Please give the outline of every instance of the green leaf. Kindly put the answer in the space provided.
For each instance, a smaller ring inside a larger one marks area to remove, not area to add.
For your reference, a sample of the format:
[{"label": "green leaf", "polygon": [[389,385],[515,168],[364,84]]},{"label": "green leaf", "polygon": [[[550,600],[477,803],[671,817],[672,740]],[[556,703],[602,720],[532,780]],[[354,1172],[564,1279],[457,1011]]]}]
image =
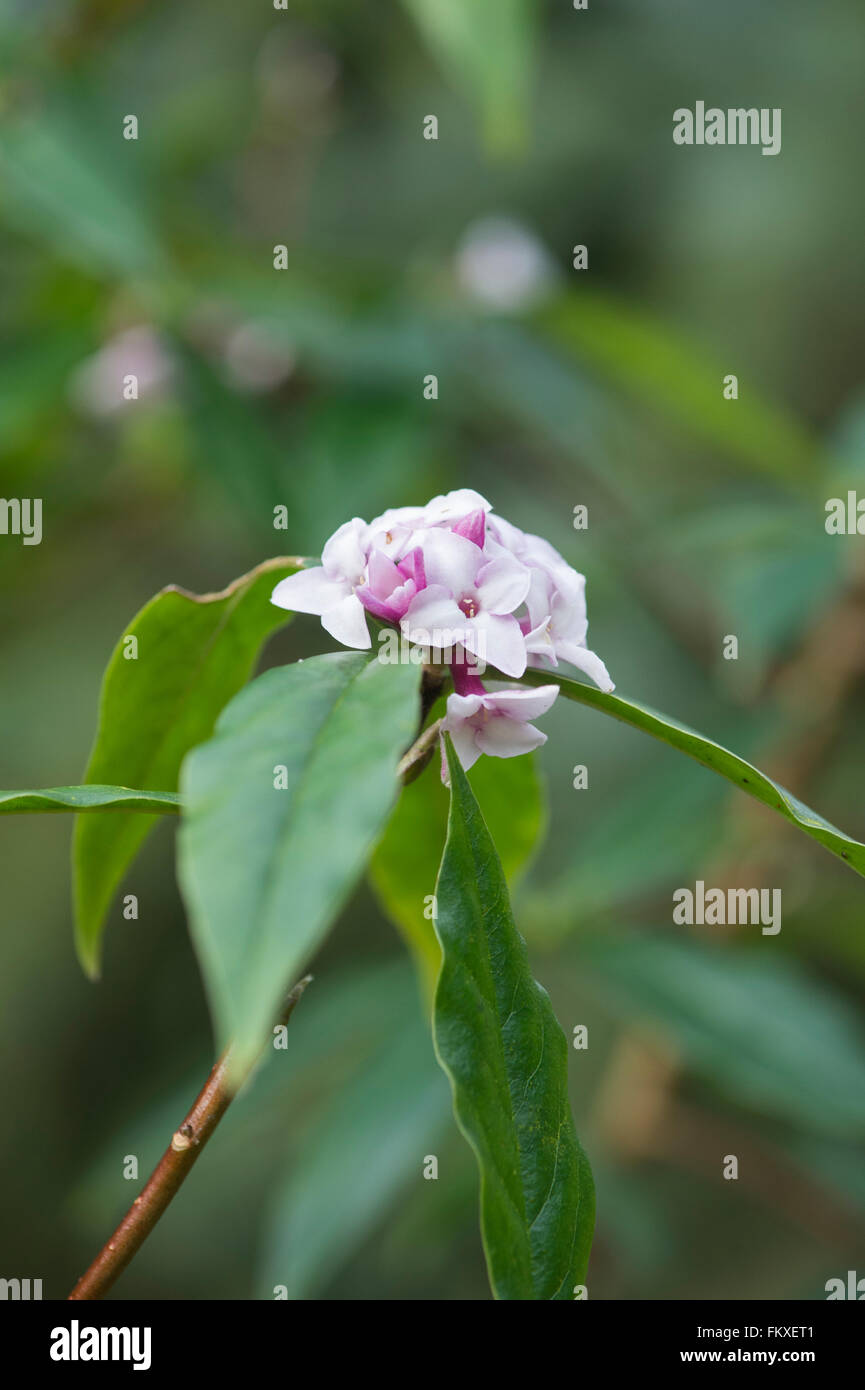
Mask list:
[{"label": "green leaf", "polygon": [[234,1040],[237,1073],[253,1059],[283,993],[310,958],[359,877],[396,794],[396,764],[413,735],[418,713],[417,668],[408,664],[384,664],[363,653],[339,651],[265,673],[231,702],[218,722],[215,737],[190,755],[181,774],[185,814],[180,836],[180,879],[220,1041]]},{"label": "green leaf", "polygon": [[[198,596],[173,586],[161,591],[132,620],[114,651],[104,676],[97,736],[84,779],[89,783],[130,785],[146,790],[176,791],[181,763],[188,750],[209,737],[220,710],[248,679],[261,644],[270,633],[289,619],[285,611],[270,604],[270,595],[278,580],[298,568],[295,560],[277,559],[265,562],[218,593]],[[98,974],[104,918],[118,884],[155,822],[141,817],[122,818],[94,815],[76,823],[73,854],[76,943],[81,963],[90,975]],[[126,659],[127,638],[137,638],[137,659]]]},{"label": "green leaf", "polygon": [[437,886],[437,927],[443,951],[443,964],[435,999],[434,1032],[437,1054],[451,1081],[456,1119],[477,1158],[481,1181],[481,1228],[491,1286],[497,1299],[572,1299],[574,1285],[584,1282],[594,1222],[594,1192],[589,1166],[576,1137],[567,1091],[568,1049],[546,993],[531,977],[525,945],[514,924],[501,864],[467,779],[447,737],[446,742],[452,790],[448,835]]},{"label": "green leaf", "polygon": [[699,436],[759,473],[773,475],[792,485],[809,488],[820,467],[817,443],[793,416],[759,398],[749,387],[735,403],[724,399],[722,389],[726,368],[708,359],[700,348],[664,325],[607,294],[583,289],[538,312],[535,323],[551,340],[569,348],[654,409],[661,409]]},{"label": "green leaf", "polygon": [[604,990],[623,1005],[630,1023],[636,1015],[664,1028],[689,1069],[709,1079],[720,1093],[763,1116],[770,1115],[817,1133],[851,1137],[865,1132],[865,1054],[862,1029],[855,1012],[838,992],[814,980],[792,959],[732,945],[712,945],[667,934],[594,940],[584,945],[580,961],[599,976]]},{"label": "green leaf", "polygon": [[57,105],[51,109],[13,119],[10,112],[0,133],[0,174],[3,180],[5,217],[34,239],[47,245],[64,260],[71,261],[100,276],[156,273],[165,269],[165,255],[159,243],[149,211],[130,168],[120,168],[103,123],[82,122],[74,108]]},{"label": "green leaf", "polygon": [[530,685],[557,684],[567,698],[600,710],[676,748],[735,784],[755,799],[772,808],[840,858],[858,873],[865,876],[865,845],[844,833],[738,755],[672,719],[637,703],[548,671],[527,670],[521,679]]},{"label": "green leaf", "polygon": [[493,149],[509,151],[524,144],[532,61],[534,29],[534,8],[529,0],[403,0],[445,72],[476,101],[482,112],[486,139]]},{"label": "green leaf", "polygon": [[[432,896],[446,836],[449,798],[446,788],[441,784],[437,755],[430,769],[403,790],[370,865],[370,879],[385,912],[393,920],[414,953],[431,999],[441,962],[441,951],[427,906],[427,894]],[[481,758],[470,771],[469,778],[501,860],[511,890],[545,829],[545,810],[542,790],[533,756],[523,756],[510,759]]]},{"label": "green leaf", "polygon": [[392,1037],[371,1065],[345,1085],[306,1138],[267,1218],[261,1278],[261,1296],[272,1298],[275,1285],[286,1285],[290,1299],[310,1299],[365,1240],[411,1178],[420,1179],[424,1157],[450,1123],[448,1088],[435,1062],[428,1031],[415,1009],[415,1017],[401,1025],[398,1042]]},{"label": "green leaf", "polygon": [[175,792],[143,791],[126,787],[103,785],[81,785],[30,791],[0,791],[0,814],[7,813],[124,811],[143,812],[158,814],[177,814],[180,810],[180,798]]}]

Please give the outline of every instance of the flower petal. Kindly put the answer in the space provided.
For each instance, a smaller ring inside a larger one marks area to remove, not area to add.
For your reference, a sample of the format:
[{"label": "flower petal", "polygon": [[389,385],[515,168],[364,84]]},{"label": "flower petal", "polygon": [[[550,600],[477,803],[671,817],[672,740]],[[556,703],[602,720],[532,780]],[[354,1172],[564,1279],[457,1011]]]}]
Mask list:
[{"label": "flower petal", "polygon": [[423,510],[424,524],[432,526],[445,522],[458,519],[479,508],[486,512],[491,510],[491,504],[478,493],[470,489],[456,489],[445,495],[440,495],[432,499]]},{"label": "flower petal", "polygon": [[566,643],[557,642],[556,646],[557,656],[570,663],[590,677],[599,688],[608,693],[613,691],[615,687],[603,662],[595,653],[574,643]]},{"label": "flower petal", "polygon": [[457,600],[467,593],[474,593],[475,578],[482,563],[481,551],[471,541],[451,531],[432,529],[421,534],[425,573],[428,586],[442,586]]},{"label": "flower petal", "polygon": [[528,594],[531,583],[531,572],[516,560],[500,558],[487,562],[477,573],[476,587],[482,610],[494,614],[510,614],[521,604]]},{"label": "flower petal", "polygon": [[[411,641],[418,642],[426,645],[449,646],[458,641],[463,641],[466,633],[467,620],[454,601],[449,591],[441,585],[430,585],[414,598],[401,622],[401,628]],[[432,640],[434,632],[440,640],[434,644]]]},{"label": "flower petal", "polygon": [[322,625],[335,639],[346,646],[358,649],[367,649],[371,647],[371,640],[363,607],[355,594],[350,594],[323,614],[321,619]]},{"label": "flower petal", "polygon": [[320,615],[350,593],[348,581],[329,579],[321,565],[286,577],[277,584],[271,596],[271,602],[278,606],[297,612]]},{"label": "flower petal", "polygon": [[471,541],[482,550],[485,542],[485,528],[486,514],[482,508],[478,508],[457,522],[452,528],[453,532],[463,536]]},{"label": "flower petal", "polygon": [[[549,618],[525,634],[526,651],[531,658],[542,658],[550,663],[555,668],[558,664],[556,651],[551,632]],[[530,664],[538,664],[536,660],[532,660]]]},{"label": "flower petal", "polygon": [[547,736],[531,724],[521,722],[499,715],[488,720],[476,733],[476,742],[481,751],[489,755],[506,758],[521,755],[532,751],[547,741]]},{"label": "flower petal", "polygon": [[559,693],[559,688],[556,684],[536,688],[516,687],[505,690],[498,690],[486,695],[484,700],[485,706],[510,719],[525,722],[541,716],[551,708]]},{"label": "flower petal", "polygon": [[354,518],[338,528],[325,544],[322,554],[322,565],[329,578],[347,578],[352,584],[361,583],[366,563],[366,538],[368,529],[365,522],[359,518]]},{"label": "flower petal", "polygon": [[484,705],[486,696],[481,694],[462,695],[453,693],[448,696],[446,706],[447,728],[453,727],[451,721],[464,721],[478,714]]},{"label": "flower petal", "polygon": [[413,581],[418,591],[426,587],[427,582],[424,564],[423,552],[420,546],[416,546],[406,553],[400,561],[398,566],[402,574]]},{"label": "flower petal", "polygon": [[366,545],[370,554],[375,550],[385,554],[397,562],[403,554],[413,534],[413,527],[406,525],[400,525],[394,524],[380,529],[377,523],[372,523],[368,529]]},{"label": "flower petal", "polygon": [[397,567],[393,560],[379,550],[373,550],[370,555],[368,566],[368,586],[371,592],[380,599],[384,599],[404,583],[404,576]]},{"label": "flower petal", "polygon": [[492,615],[482,612],[475,619],[466,621],[466,632],[462,639],[464,646],[483,662],[495,666],[506,675],[517,678],[524,674],[527,662],[525,640],[516,619],[511,615]]},{"label": "flower petal", "polygon": [[526,547],[527,535],[519,528],[498,516],[489,516],[487,523],[487,530],[503,548],[519,558],[523,558],[523,553]]},{"label": "flower petal", "polygon": [[409,580],[402,585],[394,589],[387,598],[381,599],[366,585],[358,586],[355,593],[365,609],[381,620],[393,624],[398,623],[405,613],[416,591],[413,581]]},{"label": "flower petal", "polygon": [[[476,731],[471,724],[461,723],[455,728],[446,730],[450,735],[456,752],[461,764],[466,771],[470,769],[482,754],[476,739]],[[442,755],[442,781],[448,786],[447,764],[444,746],[444,737],[440,739]]]},{"label": "flower petal", "polygon": [[388,509],[369,523],[369,530],[370,534],[380,531],[386,532],[398,528],[412,528],[423,523],[424,507],[407,506]]}]

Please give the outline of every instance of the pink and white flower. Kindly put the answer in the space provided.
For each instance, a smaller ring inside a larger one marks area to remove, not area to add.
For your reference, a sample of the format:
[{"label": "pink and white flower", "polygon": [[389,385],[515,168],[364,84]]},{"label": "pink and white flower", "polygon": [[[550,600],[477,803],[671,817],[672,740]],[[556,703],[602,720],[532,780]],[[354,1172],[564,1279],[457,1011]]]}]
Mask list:
[{"label": "pink and white flower", "polygon": [[371,642],[363,607],[355,591],[367,582],[368,553],[365,543],[368,528],[361,519],[355,518],[340,527],[327,542],[322,553],[322,565],[285,577],[274,589],[271,600],[275,605],[294,611],[319,615],[324,629],[345,646],[362,649],[370,648]]},{"label": "pink and white flower", "polygon": [[487,692],[478,676],[487,662],[513,680],[523,676],[528,666],[553,669],[563,660],[589,676],[602,690],[614,689],[603,661],[586,646],[585,580],[545,539],[522,530],[494,514],[488,501],[472,489],[460,489],[432,499],[426,506],[389,509],[368,524],[357,517],[341,526],[325,544],[320,565],[280,581],[271,598],[278,606],[320,616],[323,627],[343,645],[367,650],[371,645],[366,614],[400,631],[412,646],[433,649],[432,659],[451,661],[455,693],[449,697],[443,728],[451,735],[463,765],[469,767],[483,752],[500,757],[515,756],[539,746],[546,738],[530,721],[549,709],[558,691],[556,684],[532,689],[513,687]]},{"label": "pink and white flower", "polygon": [[367,568],[368,581],[355,591],[364,608],[380,619],[392,623],[399,623],[420,591],[426,587],[424,555],[421,547],[416,547],[396,565],[383,551],[375,550],[371,552]]},{"label": "pink and white flower", "polygon": [[489,558],[478,544],[453,530],[428,530],[421,542],[427,586],[413,599],[400,625],[410,641],[428,645],[434,633],[440,646],[462,645],[474,655],[497,666],[507,675],[520,677],[526,669],[526,644],[514,611],[525,600],[532,579],[528,569],[512,556]]},{"label": "pink and white flower", "polygon": [[[448,697],[442,733],[449,733],[462,766],[468,770],[483,753],[504,758],[516,756],[532,751],[546,742],[547,736],[529,721],[539,717],[551,707],[559,692],[557,685],[530,688],[512,686],[488,693],[477,680],[478,689],[466,694],[453,693]],[[442,746],[442,779],[447,782],[447,765]]]}]

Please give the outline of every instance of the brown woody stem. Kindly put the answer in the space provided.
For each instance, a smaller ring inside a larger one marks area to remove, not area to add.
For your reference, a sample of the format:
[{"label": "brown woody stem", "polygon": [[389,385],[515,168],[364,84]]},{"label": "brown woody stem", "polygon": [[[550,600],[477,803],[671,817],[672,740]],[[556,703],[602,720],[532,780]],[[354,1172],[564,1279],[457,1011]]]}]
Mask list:
[{"label": "brown woody stem", "polygon": [[[205,1084],[141,1193],[135,1200],[118,1227],[69,1295],[69,1300],[98,1300],[108,1291],[150,1234],[184,1181],[237,1092],[228,1088],[226,1078],[230,1057],[230,1047],[215,1064]],[[279,1023],[287,1022],[311,978],[307,976],[291,989],[280,1016]]]}]

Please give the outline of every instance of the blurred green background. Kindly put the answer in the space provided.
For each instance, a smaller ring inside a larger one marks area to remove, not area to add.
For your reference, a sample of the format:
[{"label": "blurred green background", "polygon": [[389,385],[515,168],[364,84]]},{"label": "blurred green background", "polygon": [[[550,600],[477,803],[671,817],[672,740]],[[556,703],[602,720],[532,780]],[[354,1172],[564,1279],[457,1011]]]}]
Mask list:
[{"label": "blurred green background", "polygon": [[[314,554],[338,523],[459,486],[478,487],[509,520],[548,536],[587,577],[591,639],[623,693],[664,710],[745,754],[855,836],[865,836],[865,580],[861,539],[825,535],[825,500],[865,484],[861,139],[865,26],[860,0],[673,0],[571,8],[568,0],[289,0],[284,12],[269,3],[7,0],[0,4],[0,453],[3,496],[44,498],[43,544],[0,536],[0,786],[50,786],[79,780],[91,745],[102,667],[129,617],[164,583],[215,590],[269,554]],[[696,765],[594,712],[569,705],[548,715],[542,765],[552,805],[547,839],[516,894],[516,915],[566,1034],[586,1023],[591,1045],[570,1055],[574,1111],[597,1178],[598,1216],[590,1298],[823,1298],[825,1280],[865,1268],[864,883],[815,845]],[[452,1124],[404,945],[364,887],[339,922],[289,1030],[289,1050],[266,1063],[114,1297],[272,1297],[275,1283],[304,1298],[486,1298],[473,1160]],[[172,828],[163,824],[128,877],[140,920],[111,913],[102,983],[87,984],[73,959],[66,817],[28,816],[1,824],[0,1069],[0,1276],[42,1277],[45,1297],[63,1297],[134,1196],[126,1155],[147,1174],[198,1087],[212,1055],[209,1024],[174,878]],[[671,892],[694,882],[783,888],[783,930],[673,928]],[[783,108],[783,150],[675,148],[672,110],[695,103]],[[268,646],[266,665],[329,647],[315,619],[299,619]],[[139,375],[140,399],[121,400],[124,373]],[[740,400],[722,399],[724,374],[739,375]],[[425,1154],[439,1156],[438,1182],[421,1178]],[[721,1179],[726,1154],[739,1156],[739,1181]],[[722,660],[724,635],[739,637],[739,660]],[[571,268],[576,243],[588,246],[589,271]],[[289,531],[273,531],[274,506],[289,507]],[[572,529],[575,505],[589,506],[589,530]],[[572,789],[577,763],[589,765],[589,790]],[[125,115],[138,116],[139,140],[121,138]],[[439,400],[423,399],[426,374],[438,375]],[[288,247],[288,270],[273,270],[274,245]],[[427,114],[439,117],[438,141],[422,138]]]}]

